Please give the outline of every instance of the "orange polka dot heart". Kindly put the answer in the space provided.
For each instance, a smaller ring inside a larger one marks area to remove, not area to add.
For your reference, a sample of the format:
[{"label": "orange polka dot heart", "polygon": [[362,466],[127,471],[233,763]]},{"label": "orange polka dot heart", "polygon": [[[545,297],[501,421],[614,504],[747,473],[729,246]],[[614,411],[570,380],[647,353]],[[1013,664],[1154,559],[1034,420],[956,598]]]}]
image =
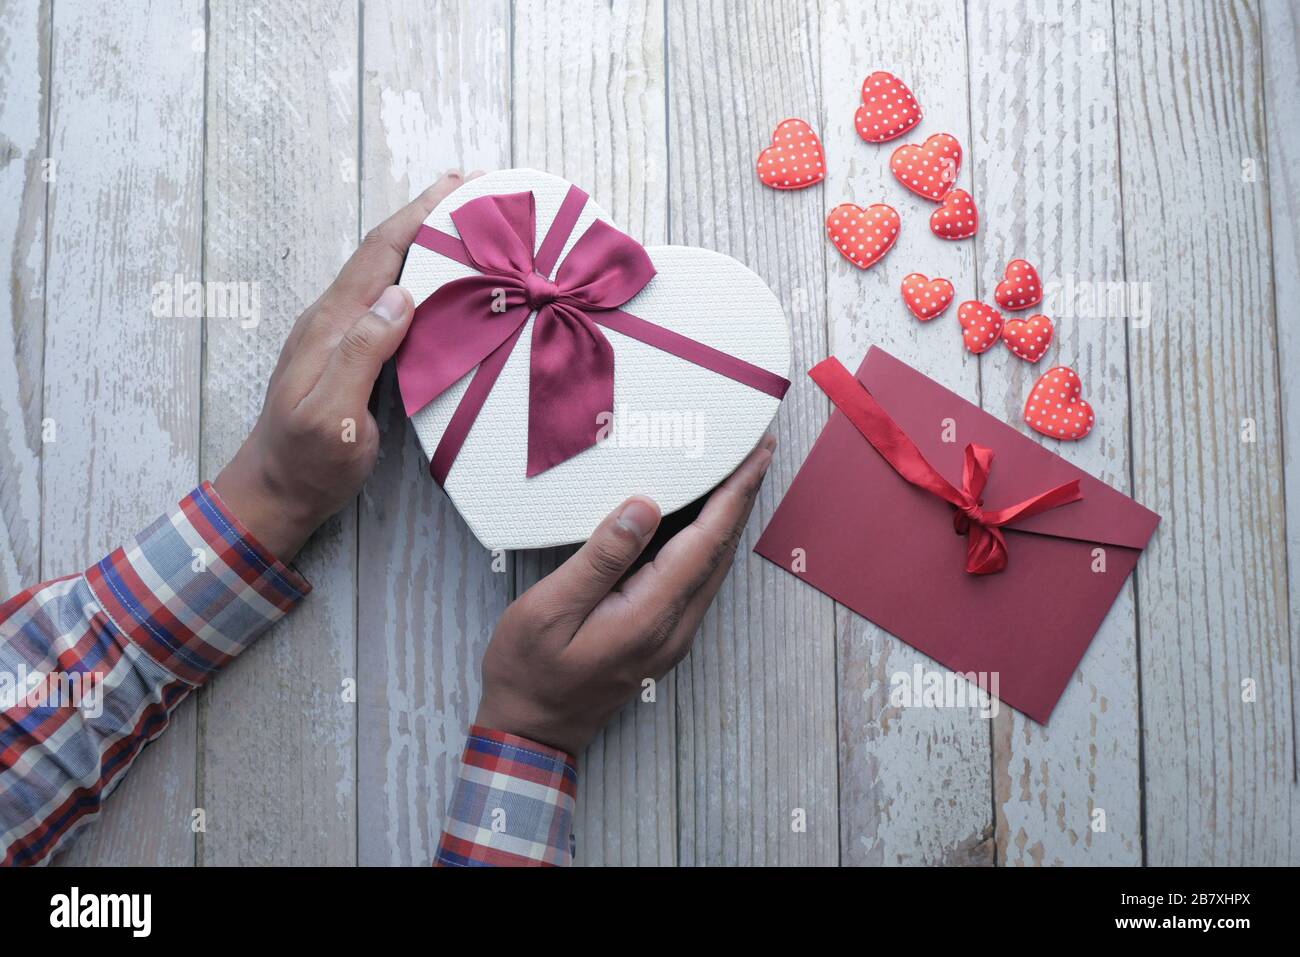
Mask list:
[{"label": "orange polka dot heart", "polygon": [[1024,419],[1029,426],[1044,435],[1065,440],[1078,440],[1087,435],[1094,425],[1093,408],[1081,398],[1081,383],[1077,374],[1070,367],[1058,366],[1050,369],[1041,377],[1031,391],[1024,410]]},{"label": "orange polka dot heart", "polygon": [[952,301],[954,294],[953,286],[947,279],[939,278],[931,280],[923,274],[913,273],[904,277],[901,286],[902,297],[908,308],[918,320],[927,321],[942,313]]},{"label": "orange polka dot heart", "polygon": [[974,354],[981,354],[993,346],[998,340],[1002,332],[1004,321],[1003,316],[991,307],[979,301],[965,301],[958,307],[958,319],[963,331],[963,341],[967,349]]},{"label": "orange polka dot heart", "polygon": [[769,187],[784,190],[805,188],[823,180],[825,175],[825,156],[821,141],[808,123],[800,119],[792,118],[780,122],[772,136],[772,144],[759,152],[756,163],[756,171],[760,180]]},{"label": "orange polka dot heart", "polygon": [[995,291],[995,300],[1001,308],[1008,310],[1024,309],[1037,305],[1042,301],[1043,294],[1038,274],[1033,265],[1022,259],[1014,259],[1004,269],[1004,279],[997,284]]},{"label": "orange polka dot heart", "polygon": [[850,203],[843,203],[831,210],[826,219],[827,234],[842,256],[861,269],[867,269],[881,259],[896,242],[901,219],[893,208],[884,204],[875,204],[864,209]]},{"label": "orange polka dot heart", "polygon": [[921,108],[909,88],[895,76],[885,71],[876,71],[865,78],[862,87],[861,95],[862,103],[855,113],[855,128],[862,139],[870,143],[881,143],[897,138],[916,126],[921,121],[922,113]]},{"label": "orange polka dot heart", "polygon": [[930,230],[940,238],[948,240],[961,240],[974,236],[978,228],[978,215],[973,199],[967,191],[960,189],[952,189],[944,198],[943,205],[932,213],[930,219]]},{"label": "orange polka dot heart", "polygon": [[962,157],[962,150],[956,138],[945,132],[928,137],[922,145],[906,144],[898,147],[891,156],[890,165],[892,173],[904,187],[921,196],[934,201],[940,201],[955,184]]},{"label": "orange polka dot heart", "polygon": [[1013,318],[1006,319],[1003,326],[1002,337],[1012,353],[1023,360],[1034,363],[1043,357],[1051,343],[1054,331],[1050,319],[1043,315],[1035,315],[1025,320]]}]

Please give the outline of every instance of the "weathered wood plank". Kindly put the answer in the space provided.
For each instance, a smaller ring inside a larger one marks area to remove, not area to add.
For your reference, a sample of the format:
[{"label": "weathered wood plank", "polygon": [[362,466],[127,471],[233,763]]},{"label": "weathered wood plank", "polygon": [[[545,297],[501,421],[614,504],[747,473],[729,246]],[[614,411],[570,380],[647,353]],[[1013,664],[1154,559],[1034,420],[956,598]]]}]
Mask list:
[{"label": "weathered wood plank", "polygon": [[[1135,495],[1166,518],[1137,569],[1147,860],[1154,864],[1283,864],[1291,847],[1294,759],[1287,597],[1274,305],[1272,293],[1258,11],[1241,4],[1190,4],[1124,0],[1116,5],[1126,277],[1151,285],[1151,323],[1128,338]],[[1254,701],[1245,700],[1244,682],[1254,682]]]},{"label": "weathered wood plank", "polygon": [[[969,152],[965,28],[961,17],[952,17],[945,2],[906,8],[890,2],[865,3],[831,0],[822,22],[823,114],[829,174],[816,211],[822,215],[841,202],[890,204],[902,219],[898,243],[879,264],[864,272],[851,265],[825,239],[820,241],[826,272],[830,349],[853,369],[871,345],[877,345],[971,400],[978,399],[978,362],[961,348],[955,304],[974,295],[973,244],[943,242],[930,234],[928,220],[935,205],[901,188],[889,170],[889,157],[898,146],[940,132],[952,133]],[[898,708],[890,700],[892,675],[940,667],[914,649],[843,607],[837,607],[841,860],[846,865],[958,863],[992,864],[992,826],[989,797],[990,730],[976,709]],[[920,125],[897,140],[877,145],[864,142],[853,127],[863,79],[878,68],[892,72],[910,86],[925,112]],[[902,278],[913,271],[952,281],[956,300],[944,315],[922,325],[906,310],[899,291]],[[969,157],[957,183],[970,190]]]},{"label": "weathered wood plank", "polygon": [[[459,765],[459,756],[481,692],[479,660],[513,589],[511,561],[497,561],[476,541],[445,494],[429,478],[426,458],[407,422],[392,378],[384,378],[375,413],[383,431],[379,464],[361,496],[358,569],[359,672],[358,753],[358,860],[363,865],[420,865],[432,860]],[[363,7],[362,223],[367,230],[428,186],[447,168],[490,169],[510,166],[509,8],[505,1],[456,0],[421,6],[393,0],[371,0]]]},{"label": "weathered wood plank", "polygon": [[[1075,291],[1106,289],[1124,281],[1113,31],[1110,3],[1003,1],[969,6],[973,175],[982,221],[976,244],[979,294],[989,304],[1007,262],[1018,257],[1032,261],[1044,282]],[[1006,707],[995,720],[994,789],[999,864],[1141,864],[1137,656],[1132,583],[1122,592],[1045,727]],[[1000,344],[981,358],[983,407],[1080,467],[1124,491],[1129,490],[1126,312],[1093,316],[1086,300],[1061,292],[1038,307],[1006,314],[1022,318],[1041,312],[1052,318],[1056,330],[1049,354],[1031,366]],[[1076,443],[1044,439],[1021,423],[1025,399],[1040,374],[1058,363],[1075,369],[1083,380],[1097,423],[1090,437]]]},{"label": "weathered wood plank", "polygon": [[[202,2],[188,0],[163,6],[93,2],[53,6],[49,154],[57,165],[48,195],[44,411],[57,430],[57,439],[43,446],[42,578],[74,572],[97,560],[177,501],[199,478],[201,323],[194,319],[153,314],[155,283],[198,278],[201,266],[204,50]],[[192,700],[179,708],[167,733],[140,756],[124,784],[110,797],[100,822],[61,859],[70,863],[177,865],[193,863],[195,841],[189,825],[195,801],[196,712]]]},{"label": "weathered wood plank", "polygon": [[0,463],[0,593],[10,595],[40,579],[41,439],[44,327],[45,217],[46,212],[50,45],[49,3],[6,0],[0,3],[0,197],[0,261],[6,264],[9,294],[0,299]]},{"label": "weathered wood plank", "polygon": [[[816,119],[822,102],[821,26],[818,7],[804,3],[681,2],[668,4],[669,235],[672,242],[708,247],[733,255],[765,279],[785,305],[793,331],[792,386],[773,426],[780,443],[733,568],[702,625],[692,653],[677,670],[680,856],[682,864],[834,864],[839,856],[835,721],[835,622],[831,601],[751,552],[753,543],[826,419],[826,402],[801,372],[827,352],[822,190],[778,193],[762,186],[753,173],[754,158],[780,120],[792,115]],[[797,830],[801,810],[807,829]]]},{"label": "weathered wood plank", "polygon": [[[358,240],[358,7],[349,0],[303,2],[211,3],[208,76],[205,280],[256,283],[260,313],[257,323],[209,317],[204,387],[203,460],[205,474],[214,475],[237,450],[260,411],[266,383],[293,320],[329,283]],[[320,529],[296,561],[316,590],[297,611],[212,681],[203,701],[200,782],[208,828],[199,841],[203,864],[349,864],[356,860],[355,757],[355,706],[344,699],[343,681],[356,678],[356,511],[351,507]]]},{"label": "weathered wood plank", "polygon": [[[1270,199],[1273,267],[1273,299],[1276,313],[1283,435],[1289,580],[1290,674],[1294,727],[1300,727],[1300,702],[1297,698],[1297,675],[1300,671],[1300,515],[1300,376],[1300,240],[1300,124],[1295,120],[1300,114],[1300,8],[1288,0],[1268,0],[1261,6],[1261,32],[1263,40],[1264,103],[1266,108],[1267,168]],[[1290,864],[1300,863],[1300,786],[1292,790]]]},{"label": "weathered wood plank", "polygon": [[[664,19],[662,5],[645,0],[615,4],[596,2],[528,2],[514,6],[514,165],[535,167],[560,175],[585,188],[619,226],[649,245],[667,239],[666,205],[668,172],[665,108]],[[655,703],[631,702],[581,755],[575,830],[579,863],[596,865],[671,864],[676,861],[675,707],[674,678],[659,682]],[[572,550],[560,549],[518,554],[516,574],[520,592],[558,565]]]}]

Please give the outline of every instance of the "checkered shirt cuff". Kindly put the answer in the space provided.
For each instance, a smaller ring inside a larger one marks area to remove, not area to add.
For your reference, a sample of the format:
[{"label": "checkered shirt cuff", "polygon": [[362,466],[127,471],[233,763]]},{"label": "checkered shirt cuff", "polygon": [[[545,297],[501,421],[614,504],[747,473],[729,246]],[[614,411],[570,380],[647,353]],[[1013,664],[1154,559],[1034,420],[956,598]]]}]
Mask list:
[{"label": "checkered shirt cuff", "polygon": [[269,553],[222,503],[213,487],[206,481],[143,531],[127,546],[119,547],[85,573],[90,588],[113,623],[165,670],[191,685],[201,685],[270,626],[294,608],[312,588],[308,582]]},{"label": "checkered shirt cuff", "polygon": [[434,864],[441,866],[567,866],[573,862],[572,820],[577,781],[576,764],[571,755],[517,736],[473,725],[470,731],[446,824]]}]

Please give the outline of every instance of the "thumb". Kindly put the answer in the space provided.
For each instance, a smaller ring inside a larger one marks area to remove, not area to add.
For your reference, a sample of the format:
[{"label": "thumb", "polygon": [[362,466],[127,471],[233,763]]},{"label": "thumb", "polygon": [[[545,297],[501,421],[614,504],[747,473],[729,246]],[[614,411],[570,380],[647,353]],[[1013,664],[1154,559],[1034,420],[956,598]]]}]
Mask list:
[{"label": "thumb", "polygon": [[385,289],[368,312],[360,316],[344,333],[332,351],[316,388],[325,387],[331,396],[341,396],[367,401],[383,365],[396,351],[407,331],[413,315],[414,305],[411,296],[404,288],[394,285]]},{"label": "thumb", "polygon": [[641,553],[659,525],[660,511],[656,503],[644,496],[634,496],[623,503],[603,521],[585,544],[561,566],[534,587],[535,597],[552,609],[564,609],[553,616],[576,628],[622,577]]}]

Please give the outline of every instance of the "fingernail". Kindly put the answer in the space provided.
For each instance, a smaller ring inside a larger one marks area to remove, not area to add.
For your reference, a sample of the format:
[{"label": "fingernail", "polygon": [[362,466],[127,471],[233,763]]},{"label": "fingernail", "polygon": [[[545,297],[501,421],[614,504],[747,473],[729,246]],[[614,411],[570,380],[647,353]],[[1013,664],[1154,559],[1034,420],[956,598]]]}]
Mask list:
[{"label": "fingernail", "polygon": [[470,181],[485,174],[483,170],[474,170],[469,173],[466,178],[467,181]]},{"label": "fingernail", "polygon": [[397,323],[403,319],[409,302],[409,296],[401,286],[389,286],[369,310],[389,323]]},{"label": "fingernail", "polygon": [[447,171],[444,175],[444,178],[452,180],[461,180],[462,176],[461,171],[457,169]]},{"label": "fingernail", "polygon": [[623,528],[631,532],[639,539],[647,538],[657,525],[660,515],[658,506],[648,499],[634,498],[626,504],[617,519],[617,523]]},{"label": "fingernail", "polygon": [[777,439],[772,433],[766,433],[760,441],[759,446],[773,452],[777,444]]}]

